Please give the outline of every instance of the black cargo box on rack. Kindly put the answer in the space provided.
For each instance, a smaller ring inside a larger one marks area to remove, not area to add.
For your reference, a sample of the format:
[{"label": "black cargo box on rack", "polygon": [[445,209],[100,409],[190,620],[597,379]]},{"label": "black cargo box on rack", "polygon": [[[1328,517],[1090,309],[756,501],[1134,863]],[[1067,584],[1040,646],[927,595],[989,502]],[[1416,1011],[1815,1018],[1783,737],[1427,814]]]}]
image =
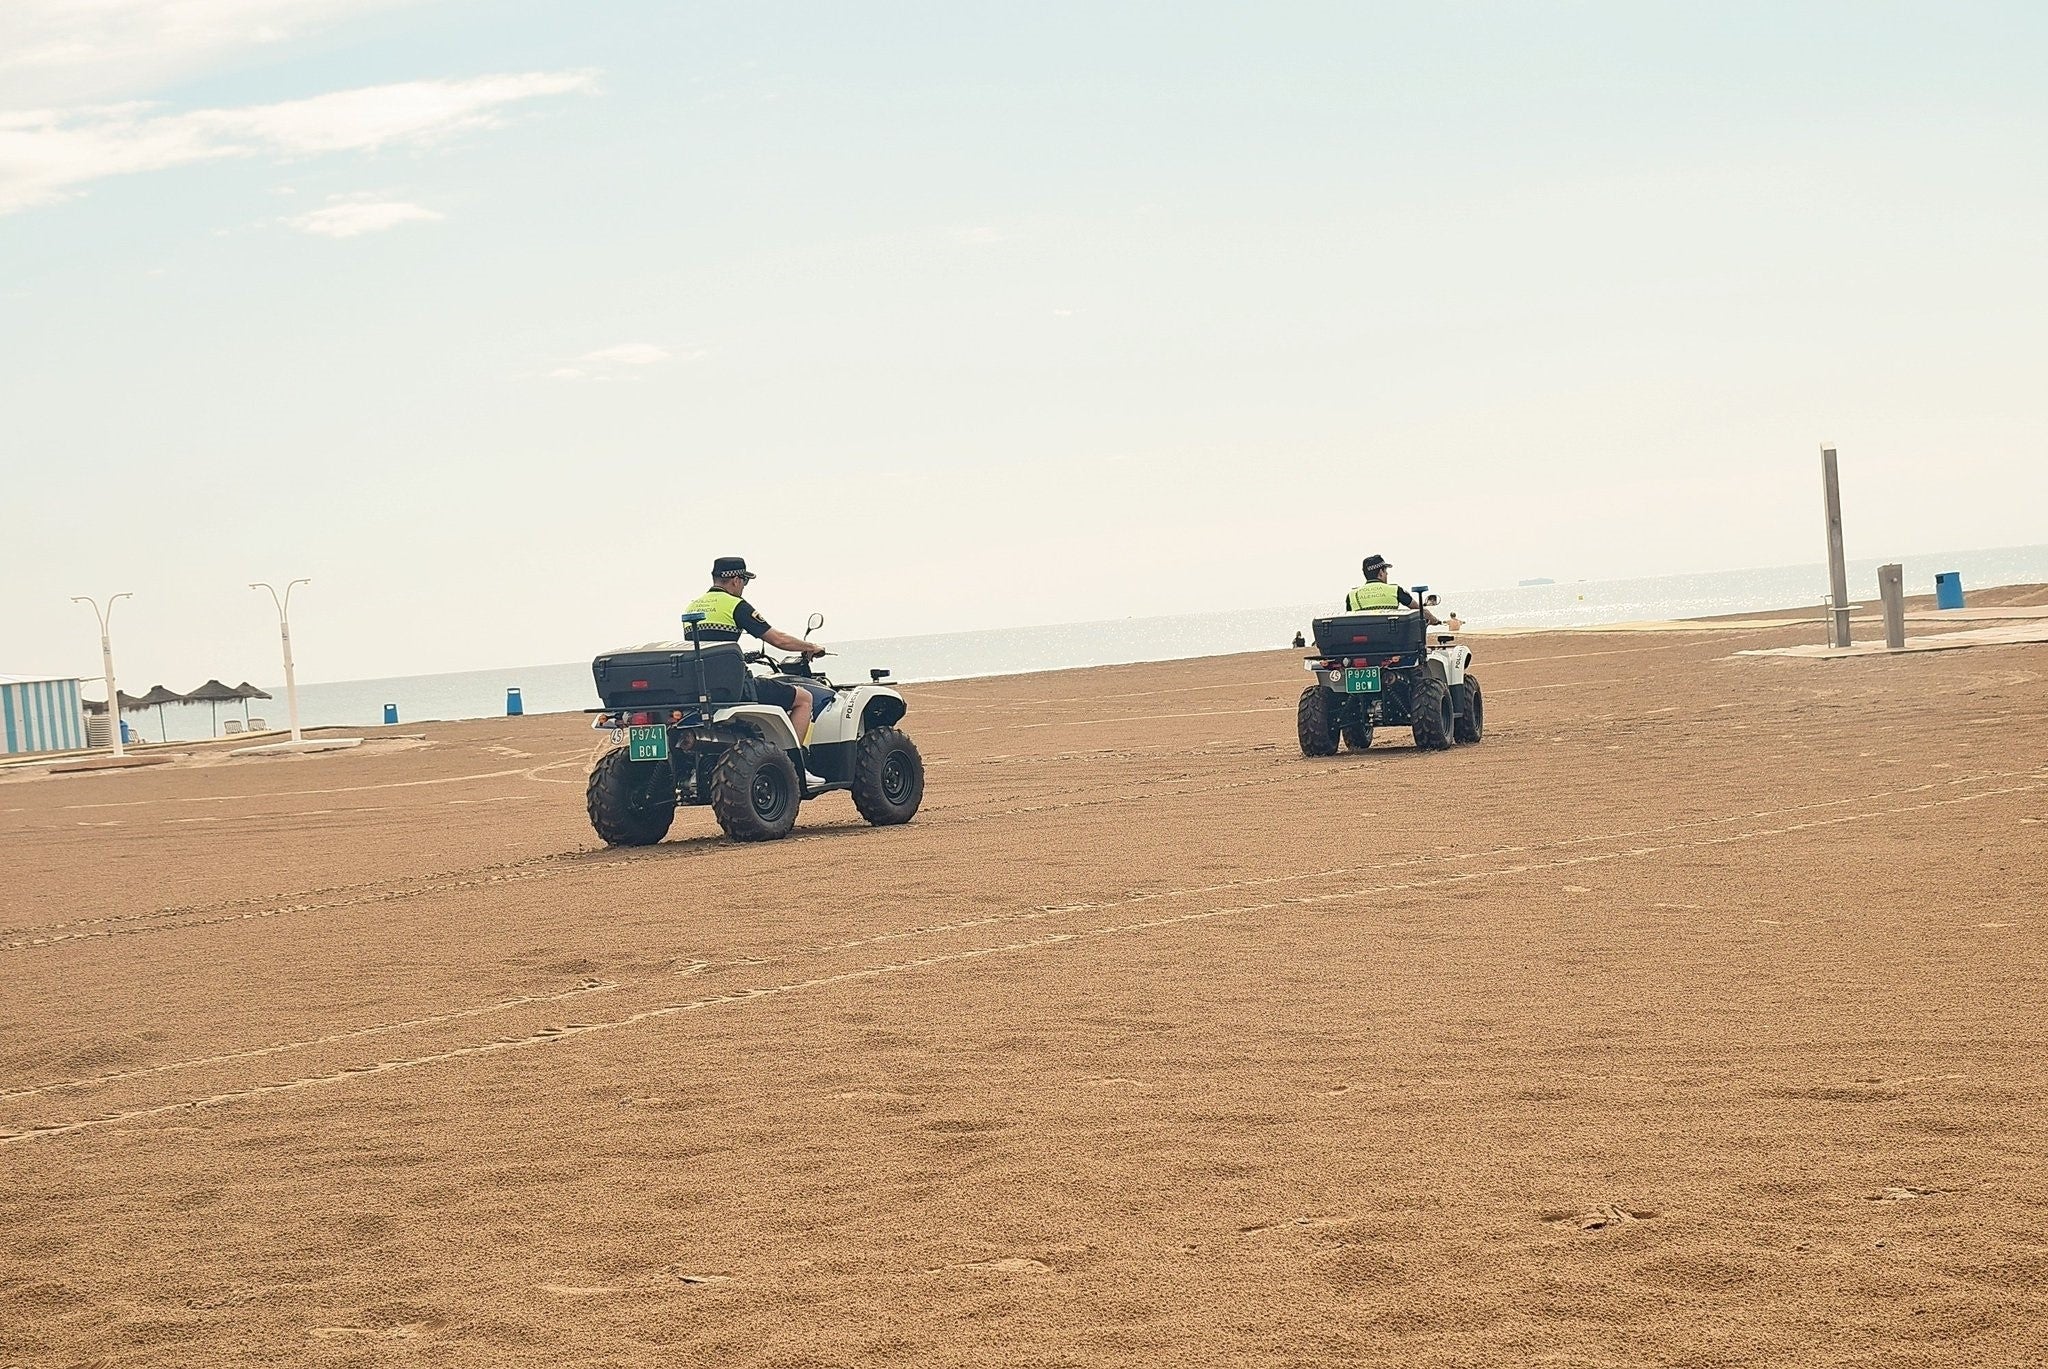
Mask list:
[{"label": "black cargo box on rack", "polygon": [[704,693],[714,705],[727,706],[752,700],[751,680],[740,646],[734,643],[705,644],[701,649],[691,643],[666,643],[617,651],[596,658],[593,662],[593,676],[601,702],[606,708],[695,707],[700,693],[698,673],[701,664]]},{"label": "black cargo box on rack", "polygon": [[1313,620],[1314,646],[1325,656],[1381,657],[1422,653],[1425,644],[1424,623],[1420,610],[1405,610],[1397,612],[1360,612]]}]

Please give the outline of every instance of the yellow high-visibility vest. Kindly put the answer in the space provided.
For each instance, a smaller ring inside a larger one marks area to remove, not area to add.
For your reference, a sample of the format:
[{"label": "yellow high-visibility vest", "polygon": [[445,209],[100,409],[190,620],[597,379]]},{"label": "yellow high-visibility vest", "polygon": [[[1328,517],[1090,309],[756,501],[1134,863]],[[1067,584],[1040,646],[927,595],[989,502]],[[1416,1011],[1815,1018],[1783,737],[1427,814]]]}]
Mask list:
[{"label": "yellow high-visibility vest", "polygon": [[686,612],[702,612],[705,616],[701,622],[690,625],[686,631],[687,639],[706,641],[739,641],[741,633],[736,620],[736,609],[741,600],[736,596],[721,590],[711,589],[688,604]]},{"label": "yellow high-visibility vest", "polygon": [[1379,581],[1370,581],[1351,591],[1347,598],[1347,611],[1355,612],[1396,607],[1400,604],[1398,587],[1389,582]]}]

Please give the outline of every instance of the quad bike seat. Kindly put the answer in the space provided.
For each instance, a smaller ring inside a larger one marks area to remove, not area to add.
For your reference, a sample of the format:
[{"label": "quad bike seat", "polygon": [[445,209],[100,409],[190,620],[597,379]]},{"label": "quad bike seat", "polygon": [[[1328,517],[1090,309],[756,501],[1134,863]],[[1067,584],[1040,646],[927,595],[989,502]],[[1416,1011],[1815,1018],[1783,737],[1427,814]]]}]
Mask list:
[{"label": "quad bike seat", "polygon": [[1425,649],[1426,636],[1424,619],[1420,611],[1403,609],[1358,612],[1313,620],[1313,635],[1317,651],[1326,657],[1349,656],[1381,658],[1395,656],[1419,656]]},{"label": "quad bike seat", "polygon": [[686,642],[668,642],[616,651],[595,658],[592,669],[599,697],[606,708],[693,707],[698,703],[700,664],[703,674],[703,692],[716,707],[753,701],[752,678],[738,643],[706,643],[702,647]]}]

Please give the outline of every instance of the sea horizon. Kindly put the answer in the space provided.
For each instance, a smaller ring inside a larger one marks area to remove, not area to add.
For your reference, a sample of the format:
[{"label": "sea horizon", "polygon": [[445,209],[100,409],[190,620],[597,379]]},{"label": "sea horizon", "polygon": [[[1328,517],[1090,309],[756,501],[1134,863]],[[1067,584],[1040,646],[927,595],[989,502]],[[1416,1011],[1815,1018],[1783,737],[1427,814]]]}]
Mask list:
[{"label": "sea horizon", "polygon": [[[1347,585],[1334,588],[1327,601],[831,642],[822,668],[842,681],[865,680],[870,669],[887,667],[903,686],[1068,669],[1167,661],[1285,648],[1313,617],[1335,612]],[[1602,580],[1576,580],[1469,589],[1431,585],[1445,611],[1456,610],[1472,631],[1588,628],[1610,623],[1814,608],[1817,639],[1827,576],[1824,564],[1816,563]],[[508,690],[519,690],[524,713],[578,712],[597,704],[586,660],[519,664],[454,671],[300,683],[301,726],[381,726],[386,704],[397,706],[399,725],[504,715]],[[1894,560],[1904,565],[1908,595],[1931,593],[1936,572],[1957,571],[1967,592],[2017,583],[2048,583],[2048,544],[1850,560],[1851,595],[1859,604],[1876,598],[1875,569]],[[210,735],[209,710],[195,705],[125,716],[144,742],[203,740]],[[287,706],[282,683],[262,683],[276,698],[250,704],[249,716],[276,728],[286,724]],[[591,657],[634,643],[593,643]],[[242,709],[223,707],[221,721],[242,719]]]}]

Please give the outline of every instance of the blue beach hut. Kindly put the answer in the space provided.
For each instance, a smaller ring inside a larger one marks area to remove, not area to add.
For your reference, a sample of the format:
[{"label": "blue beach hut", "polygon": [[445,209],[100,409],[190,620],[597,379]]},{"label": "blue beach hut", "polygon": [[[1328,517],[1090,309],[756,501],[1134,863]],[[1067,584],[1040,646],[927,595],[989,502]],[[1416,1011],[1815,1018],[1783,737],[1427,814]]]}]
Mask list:
[{"label": "blue beach hut", "polygon": [[0,749],[0,753],[10,755],[86,749],[88,743],[79,680],[75,678],[0,675]]}]

